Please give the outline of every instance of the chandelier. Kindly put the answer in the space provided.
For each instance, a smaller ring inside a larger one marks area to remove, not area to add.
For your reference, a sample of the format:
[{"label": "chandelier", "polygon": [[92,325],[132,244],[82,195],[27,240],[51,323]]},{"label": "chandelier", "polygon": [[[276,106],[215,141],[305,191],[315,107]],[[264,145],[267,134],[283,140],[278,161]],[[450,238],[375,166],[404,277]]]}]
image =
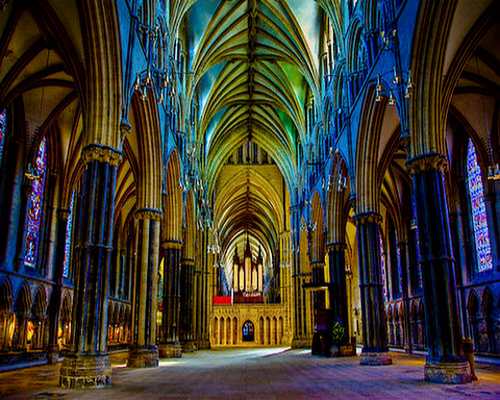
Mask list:
[{"label": "chandelier", "polygon": [[[414,86],[412,80],[411,75],[411,71],[409,70],[404,79],[405,74],[397,72],[396,66],[394,66],[392,71],[389,71],[385,73],[378,74],[377,79],[375,96],[375,100],[377,103],[381,101],[383,97],[387,96],[388,98],[388,104],[392,106],[396,104],[395,92],[399,91],[399,89],[404,85],[404,98],[407,99],[411,98],[413,91]],[[384,80],[385,85],[382,84],[383,76],[392,73],[392,79],[389,84],[388,81]],[[388,96],[387,94],[386,86],[388,89]]]}]

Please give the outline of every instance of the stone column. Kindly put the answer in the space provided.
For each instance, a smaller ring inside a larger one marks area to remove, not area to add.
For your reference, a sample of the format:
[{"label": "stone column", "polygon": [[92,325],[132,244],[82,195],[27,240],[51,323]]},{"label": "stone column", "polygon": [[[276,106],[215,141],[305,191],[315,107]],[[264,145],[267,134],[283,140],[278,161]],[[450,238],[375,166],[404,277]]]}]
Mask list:
[{"label": "stone column", "polygon": [[72,333],[72,352],[65,358],[60,370],[60,385],[64,388],[73,388],[77,389],[106,387],[111,384],[111,366],[107,352],[108,304],[109,276],[111,258],[114,214],[115,192],[117,169],[121,159],[120,153],[110,147],[91,145],[83,150],[82,157],[86,165],[81,180],[80,196],[78,217],[76,221],[76,245],[73,258],[75,270]]},{"label": "stone column", "polygon": [[195,264],[193,272],[193,283],[194,281],[193,290],[193,325],[194,339],[198,349],[199,348],[200,338],[200,315],[199,311],[200,307],[200,277],[201,273],[199,265]]},{"label": "stone column", "polygon": [[363,346],[360,362],[361,365],[386,365],[391,364],[392,360],[388,353],[386,320],[383,297],[383,285],[381,269],[380,238],[379,225],[382,219],[378,213],[368,212],[356,215],[356,230],[358,246],[358,252],[362,316]]},{"label": "stone column", "polygon": [[447,166],[446,157],[438,154],[430,154],[407,162],[411,173],[416,206],[416,214],[419,251],[419,262],[422,272],[425,314],[426,318],[426,334],[428,351],[424,373],[426,381],[442,383],[464,383],[472,381],[468,364],[461,354],[460,344],[461,336],[459,327],[454,267],[449,218],[444,172]]},{"label": "stone column", "polygon": [[134,282],[133,314],[132,323],[132,344],[129,350],[127,366],[133,368],[157,367],[159,363],[159,355],[156,343],[156,325],[157,301],[160,224],[161,210],[143,208],[136,211],[135,215],[138,225],[137,230],[138,234],[137,261]]},{"label": "stone column", "polygon": [[298,206],[293,206],[290,208],[291,214],[292,238],[293,248],[291,273],[293,306],[292,312],[293,324],[293,333],[292,348],[299,348],[306,347],[310,344],[306,342],[305,335],[305,316],[303,312],[305,307],[304,290],[302,286],[303,278],[301,273],[300,252],[300,211]]},{"label": "stone column", "polygon": [[[466,291],[465,285],[469,279],[467,260],[467,243],[464,237],[464,232],[463,225],[465,217],[461,209],[458,206],[454,212],[450,213],[450,223],[452,238],[453,251],[455,262],[455,282],[457,286],[457,307],[459,308],[461,315],[461,324],[463,336],[466,338],[471,338],[471,332],[469,332],[469,325],[467,308]],[[464,185],[463,187],[464,194],[462,197],[466,197],[467,193]]]},{"label": "stone column", "polygon": [[210,349],[210,341],[208,325],[209,323],[208,316],[212,301],[211,294],[209,286],[210,279],[209,264],[210,266],[207,251],[208,235],[208,231],[204,231],[203,236],[202,259],[203,259],[201,283],[202,285],[202,295],[201,299],[202,303],[201,318],[202,340],[202,344],[201,348],[206,349]]},{"label": "stone column", "polygon": [[163,242],[161,251],[164,258],[164,270],[163,309],[162,322],[163,338],[159,348],[160,357],[177,358],[182,357],[182,350],[179,339],[180,315],[180,275],[181,271],[180,264],[182,243],[174,241]]},{"label": "stone column", "polygon": [[490,241],[493,263],[493,271],[500,271],[500,179],[495,179],[493,180],[488,180],[488,192],[485,196],[485,205],[487,214],[489,231]]},{"label": "stone column", "polygon": [[399,256],[401,268],[402,294],[402,298],[404,305],[404,325],[403,329],[404,339],[404,347],[406,352],[411,353],[413,349],[412,346],[412,333],[410,327],[410,318],[409,281],[409,267],[410,263],[409,244],[406,240],[402,240],[397,243],[399,250]]},{"label": "stone column", "polygon": [[[332,324],[339,323],[344,329],[344,335],[340,343],[341,347],[349,343],[350,337],[350,333],[348,317],[348,305],[347,288],[345,268],[345,251],[346,247],[345,243],[330,243],[328,247],[330,285],[329,292],[329,296],[331,312]],[[354,355],[352,354],[344,354],[340,351],[338,355]]]},{"label": "stone column", "polygon": [[66,236],[66,229],[68,220],[69,212],[67,209],[59,209],[57,213],[57,225],[55,257],[54,280],[55,283],[51,295],[48,309],[49,323],[49,342],[47,355],[48,363],[53,364],[57,362],[59,357],[58,334],[58,330],[60,318],[60,313],[63,282],[64,263],[64,259]]},{"label": "stone column", "polygon": [[303,347],[304,335],[303,329],[302,300],[302,280],[300,272],[300,253],[295,250],[293,257],[293,270],[292,274],[293,288],[293,298],[294,302],[293,313],[293,319],[294,323],[292,347],[295,348],[299,348]]},{"label": "stone column", "polygon": [[25,135],[14,135],[12,139],[13,143],[5,149],[4,158],[4,173],[0,180],[2,195],[0,198],[0,205],[3,217],[0,220],[0,257],[4,269],[13,271],[15,262],[16,254],[19,240],[23,241],[21,232],[24,225],[24,221],[22,209],[23,198],[23,194],[25,147],[25,142],[21,138]]},{"label": "stone column", "polygon": [[196,350],[196,345],[194,341],[193,322],[193,302],[194,292],[193,288],[194,282],[194,260],[188,259],[183,259],[181,263],[181,302],[180,309],[181,321],[180,338],[182,345],[183,351],[191,352]]},{"label": "stone column", "polygon": [[311,260],[312,278],[312,282],[313,286],[317,287],[318,286],[324,286],[325,282],[324,276],[325,270],[324,262],[321,260],[313,260],[312,262]]}]

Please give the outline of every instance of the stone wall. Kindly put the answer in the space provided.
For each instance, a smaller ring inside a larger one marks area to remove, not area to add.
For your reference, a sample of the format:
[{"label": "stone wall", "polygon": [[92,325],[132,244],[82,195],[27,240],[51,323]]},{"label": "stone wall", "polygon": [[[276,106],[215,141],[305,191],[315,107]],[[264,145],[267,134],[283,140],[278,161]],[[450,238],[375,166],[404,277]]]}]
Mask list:
[{"label": "stone wall", "polygon": [[[236,304],[232,305],[213,305],[210,317],[210,327],[209,325],[211,347],[235,347],[289,346],[292,339],[292,333],[286,305],[282,304]],[[253,324],[254,330],[254,341],[243,341],[243,326],[247,320]]]}]

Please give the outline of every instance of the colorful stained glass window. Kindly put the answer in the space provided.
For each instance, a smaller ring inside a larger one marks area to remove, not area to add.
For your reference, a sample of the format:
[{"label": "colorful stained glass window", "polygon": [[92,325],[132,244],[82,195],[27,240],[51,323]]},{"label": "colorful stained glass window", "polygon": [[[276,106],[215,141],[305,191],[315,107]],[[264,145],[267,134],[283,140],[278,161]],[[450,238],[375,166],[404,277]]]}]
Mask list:
[{"label": "colorful stained glass window", "polygon": [[379,243],[380,249],[381,271],[381,276],[383,291],[383,296],[384,302],[386,302],[388,298],[387,294],[386,267],[386,263],[384,245],[382,235],[380,231],[379,233]]},{"label": "colorful stained glass window", "polygon": [[486,211],[484,199],[484,191],[480,167],[478,163],[476,151],[475,147],[471,139],[469,138],[467,152],[467,180],[474,236],[477,261],[477,267],[478,273],[492,269],[492,256],[488,228]]},{"label": "colorful stained glass window", "polygon": [[31,169],[27,175],[31,181],[31,187],[27,205],[27,212],[25,226],[25,250],[24,261],[27,266],[35,267],[38,253],[39,239],[42,217],[43,198],[44,194],[46,176],[47,158],[47,147],[46,138],[43,138],[39,145],[34,162]]},{"label": "colorful stained glass window", "polygon": [[75,193],[73,192],[71,196],[68,212],[68,216],[66,228],[65,241],[64,253],[63,270],[63,276],[67,278],[70,276],[71,247],[72,247],[73,216],[74,202]]},{"label": "colorful stained glass window", "polygon": [[5,109],[0,111],[0,166],[2,159],[4,146],[6,134],[7,134],[7,121],[8,123],[7,116],[7,112]]}]

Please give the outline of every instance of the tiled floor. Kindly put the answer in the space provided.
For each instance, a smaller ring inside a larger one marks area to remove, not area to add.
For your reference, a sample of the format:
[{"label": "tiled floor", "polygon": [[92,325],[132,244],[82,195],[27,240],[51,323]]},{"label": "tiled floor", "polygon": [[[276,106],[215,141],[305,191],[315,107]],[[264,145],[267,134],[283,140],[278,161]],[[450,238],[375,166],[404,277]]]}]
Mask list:
[{"label": "tiled floor", "polygon": [[312,357],[308,351],[276,349],[252,349],[246,350],[203,351],[186,355],[181,359],[161,361],[159,368],[143,370],[124,368],[123,359],[114,356],[113,383],[112,388],[94,391],[75,392],[61,390],[57,386],[59,366],[44,366],[0,374],[0,399],[43,399],[47,398],[78,399],[197,399],[201,398],[222,399],[347,399],[419,399],[500,399],[500,367],[480,367],[478,371],[479,382],[465,385],[446,385],[428,384],[423,381],[423,359],[394,353],[394,365],[377,367],[359,366],[357,358],[331,359]]}]

